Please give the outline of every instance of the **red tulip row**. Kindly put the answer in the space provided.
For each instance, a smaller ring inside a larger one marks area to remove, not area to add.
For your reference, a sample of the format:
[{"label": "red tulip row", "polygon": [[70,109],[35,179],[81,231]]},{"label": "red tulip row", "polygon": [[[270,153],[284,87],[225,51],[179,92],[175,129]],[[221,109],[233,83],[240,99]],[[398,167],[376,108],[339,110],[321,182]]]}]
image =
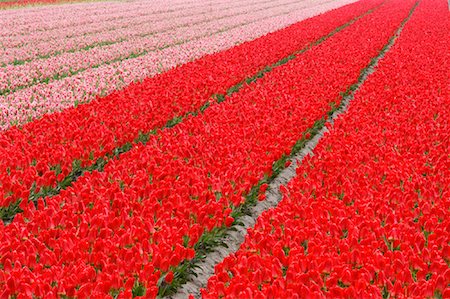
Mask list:
[{"label": "red tulip row", "polygon": [[231,216],[233,208],[240,205],[251,188],[266,175],[270,175],[273,163],[284,154],[289,154],[295,144],[316,121],[324,117],[333,105],[339,105],[340,94],[357,81],[361,71],[387,42],[412,7],[412,1],[393,0],[297,58],[273,70],[255,83],[245,87],[221,104],[214,104],[202,114],[190,117],[175,127],[151,136],[146,145],[138,144],[133,149],[107,164],[103,172],[93,172],[82,177],[71,187],[46,202],[39,200],[37,211],[32,204],[9,225],[0,228],[0,287],[6,295],[18,293],[45,297],[60,295],[84,297],[119,293],[128,298],[133,291],[145,289],[147,296],[154,297],[161,285],[170,283],[180,273],[172,272],[182,261],[192,259],[195,254],[194,247],[202,234],[216,227],[229,226],[235,221]]},{"label": "red tulip row", "polygon": [[[450,137],[450,102],[448,76],[450,65],[447,29],[450,25],[446,2],[438,0],[423,0],[391,50],[351,103],[349,110],[320,142],[313,157],[308,157],[297,170],[297,176],[284,191],[284,198],[277,208],[263,213],[237,253],[230,256],[217,266],[203,293],[203,298],[324,298],[450,298],[450,216],[450,166],[449,159]],[[435,20],[442,20],[441,26],[436,26]]]},{"label": "red tulip row", "polygon": [[[89,103],[58,113],[46,116],[21,128],[12,128],[0,135],[0,207],[5,207],[22,199],[28,199],[31,193],[38,193],[44,187],[54,187],[78,171],[79,164],[84,167],[94,164],[96,160],[136,139],[143,133],[162,127],[172,119],[182,116],[189,112],[197,110],[211,102],[213,94],[226,94],[227,90],[270,65],[306,47],[341,26],[379,4],[381,0],[367,0],[352,4],[297,24],[247,43],[232,48],[224,52],[213,54],[130,86],[123,90]],[[21,207],[25,208],[26,200]]]}]

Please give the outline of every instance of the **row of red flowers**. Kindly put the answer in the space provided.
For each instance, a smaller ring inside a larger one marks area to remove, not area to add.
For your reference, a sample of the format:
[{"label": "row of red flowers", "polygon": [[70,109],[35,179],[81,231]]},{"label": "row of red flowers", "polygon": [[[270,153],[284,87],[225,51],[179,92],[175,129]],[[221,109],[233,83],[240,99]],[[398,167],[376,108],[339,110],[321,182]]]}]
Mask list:
[{"label": "row of red flowers", "polygon": [[[353,4],[297,24],[247,43],[232,48],[224,52],[213,54],[130,86],[123,90],[92,102],[58,113],[46,116],[21,128],[12,128],[0,135],[0,207],[5,207],[18,200],[29,198],[30,192],[39,192],[43,186],[54,186],[66,178],[73,169],[74,161],[81,161],[82,166],[91,165],[99,158],[138,138],[139,133],[146,132],[165,125],[170,119],[198,109],[212,100],[211,96],[215,94],[226,94],[227,90],[248,77],[252,77],[260,70],[301,49],[378,4],[381,0],[368,0]],[[26,201],[22,201],[22,208],[26,208]]]},{"label": "row of red flowers", "polygon": [[110,161],[103,172],[94,172],[82,177],[72,186],[45,204],[40,199],[38,211],[32,205],[11,224],[0,228],[0,264],[0,284],[6,296],[18,293],[40,297],[62,295],[83,297],[120,292],[120,296],[129,297],[133,287],[140,283],[151,298],[155,296],[162,278],[170,282],[173,268],[194,255],[193,247],[203,232],[225,225],[231,225],[234,219],[230,217],[233,207],[242,204],[243,197],[258,180],[271,173],[273,162],[289,151],[307,129],[330,110],[330,105],[339,105],[341,93],[358,80],[359,73],[386,43],[408,13],[413,2],[391,1],[297,58],[267,74],[255,83],[245,87],[222,104],[214,104],[202,114],[189,118],[174,128],[162,131],[150,138],[146,145],[139,144],[116,160]]},{"label": "row of red flowers", "polygon": [[[351,103],[349,111],[330,128],[331,132],[322,139],[313,157],[308,157],[297,170],[297,176],[284,191],[284,197],[278,208],[264,212],[238,252],[228,257],[215,268],[215,275],[208,281],[208,289],[203,292],[203,298],[231,297],[236,298],[324,298],[450,298],[450,216],[450,169],[449,164],[450,132],[450,102],[448,81],[449,59],[447,30],[449,23],[446,1],[438,0],[423,0],[393,48]],[[443,21],[436,27],[435,20]]]}]

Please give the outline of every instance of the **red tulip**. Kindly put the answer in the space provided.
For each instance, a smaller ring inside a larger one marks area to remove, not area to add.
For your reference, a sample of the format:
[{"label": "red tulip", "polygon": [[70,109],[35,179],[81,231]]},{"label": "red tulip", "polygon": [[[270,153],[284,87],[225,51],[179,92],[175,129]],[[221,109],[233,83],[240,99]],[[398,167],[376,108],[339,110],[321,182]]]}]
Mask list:
[{"label": "red tulip", "polygon": [[174,273],[171,271],[170,271],[166,274],[165,279],[165,281],[170,284],[171,283],[172,283],[174,277]]},{"label": "red tulip", "polygon": [[228,227],[231,227],[234,222],[234,218],[230,216],[228,216],[225,221],[225,225]]}]

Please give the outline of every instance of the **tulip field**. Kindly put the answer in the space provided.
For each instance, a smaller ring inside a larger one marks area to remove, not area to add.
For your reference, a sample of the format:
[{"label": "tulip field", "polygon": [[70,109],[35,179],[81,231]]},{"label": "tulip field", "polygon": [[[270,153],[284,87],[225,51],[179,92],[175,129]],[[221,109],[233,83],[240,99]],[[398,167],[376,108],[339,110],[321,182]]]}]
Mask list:
[{"label": "tulip field", "polygon": [[[0,2],[0,246],[0,298],[356,298],[450,298],[450,14],[446,0],[154,0],[47,4]],[[199,265],[220,248],[228,249],[226,236],[237,229],[259,204],[266,201],[275,181],[287,168],[295,169],[294,177],[276,189],[282,196],[274,207],[265,209],[252,226],[244,230],[243,241],[223,259],[210,265],[211,273],[204,278]],[[198,285],[197,291],[181,291],[188,281]],[[307,147],[314,146],[311,155],[302,156]]]}]

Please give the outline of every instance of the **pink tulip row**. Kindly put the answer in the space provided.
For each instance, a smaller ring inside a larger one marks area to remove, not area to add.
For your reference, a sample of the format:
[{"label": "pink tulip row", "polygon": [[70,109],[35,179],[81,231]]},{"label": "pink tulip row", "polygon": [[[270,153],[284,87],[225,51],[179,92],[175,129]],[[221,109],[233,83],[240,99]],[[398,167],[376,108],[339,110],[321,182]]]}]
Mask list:
[{"label": "pink tulip row", "polygon": [[[165,21],[167,26],[167,19],[189,18],[202,14],[206,16],[225,10],[222,15],[226,15],[226,11],[230,9],[255,5],[260,5],[257,3],[241,3],[231,4],[227,2],[225,3],[216,3],[214,7],[206,5],[199,7],[188,7],[158,12],[151,9],[151,6],[129,11],[130,10],[126,10],[127,14],[121,12],[117,12],[117,17],[103,22],[97,21],[88,16],[79,16],[78,20],[65,27],[58,27],[54,29],[36,31],[24,34],[17,34],[5,37],[0,42],[3,46],[3,55],[7,55],[0,63],[11,63],[14,58],[23,60],[40,55],[48,55],[58,51],[67,51],[73,49],[79,49],[96,42],[103,40],[101,36],[106,34],[110,39],[112,34],[118,39],[124,35],[121,30],[128,30],[127,35],[134,33],[138,35],[142,34],[143,30],[142,26],[146,26],[147,30],[151,25],[152,31],[157,32],[160,22]],[[59,43],[59,49],[54,47]],[[80,19],[85,21],[80,23]],[[49,49],[45,49],[46,44]],[[258,0],[263,1],[267,2],[267,0]]]},{"label": "pink tulip row", "polygon": [[[143,10],[149,13],[157,13],[197,6],[207,6],[212,0],[203,0],[199,3],[190,1],[157,1],[150,4],[148,1],[140,0],[131,2],[107,2],[83,3],[31,8],[18,10],[9,10],[1,12],[2,18],[5,22],[5,26],[0,29],[0,36],[26,35],[39,31],[49,31],[57,29],[61,29],[61,25],[69,30],[73,27],[87,25],[94,22],[104,22],[125,17],[129,17]],[[52,18],[47,17],[51,14]]]},{"label": "pink tulip row", "polygon": [[[95,68],[89,68],[78,74],[44,84],[37,84],[10,94],[0,97],[0,128],[4,130],[14,124],[23,124],[47,113],[58,111],[78,103],[89,101],[100,95],[106,95],[131,83],[145,78],[178,65],[200,57],[206,54],[223,50],[243,42],[248,41],[296,22],[342,5],[348,1],[344,0],[324,3],[319,5],[292,11],[285,11],[280,15],[266,18],[222,32],[218,32],[160,50],[154,51],[141,56],[103,65]],[[308,2],[312,5],[318,2]]]},{"label": "pink tulip row", "polygon": [[91,0],[3,0],[1,1],[0,2],[0,10],[10,10],[27,8],[34,7],[41,7],[51,5],[57,5],[74,3],[91,2],[93,1]]},{"label": "pink tulip row", "polygon": [[[247,7],[238,7],[227,10],[222,10],[207,16],[203,15],[192,16],[175,20],[167,19],[155,25],[151,23],[140,27],[142,31],[136,33],[130,38],[126,38],[122,41],[112,44],[75,52],[65,53],[44,59],[39,59],[20,65],[0,68],[0,94],[42,82],[47,79],[59,78],[71,75],[92,67],[96,67],[116,61],[126,59],[132,55],[140,55],[153,51],[209,35],[242,25],[263,20],[269,17],[283,14],[293,9],[299,9],[306,5],[285,5],[279,3],[262,6],[258,5]],[[137,28],[132,28],[124,34],[130,35]],[[59,47],[55,48],[48,46],[49,51],[57,51]],[[20,53],[29,58],[26,53]]]}]

